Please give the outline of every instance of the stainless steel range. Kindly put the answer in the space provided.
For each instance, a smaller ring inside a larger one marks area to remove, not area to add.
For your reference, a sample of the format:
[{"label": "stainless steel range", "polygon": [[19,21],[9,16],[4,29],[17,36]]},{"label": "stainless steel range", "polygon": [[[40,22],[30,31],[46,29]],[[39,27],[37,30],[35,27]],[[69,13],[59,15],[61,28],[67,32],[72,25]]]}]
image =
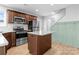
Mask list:
[{"label": "stainless steel range", "polygon": [[20,45],[27,43],[27,32],[23,30],[24,31],[15,30],[16,32],[16,44],[17,46]]},{"label": "stainless steel range", "polygon": [[14,20],[13,30],[16,32],[16,46],[24,44],[27,42],[27,33],[24,29],[23,25],[24,21],[23,22],[24,18],[20,17],[15,17]]}]

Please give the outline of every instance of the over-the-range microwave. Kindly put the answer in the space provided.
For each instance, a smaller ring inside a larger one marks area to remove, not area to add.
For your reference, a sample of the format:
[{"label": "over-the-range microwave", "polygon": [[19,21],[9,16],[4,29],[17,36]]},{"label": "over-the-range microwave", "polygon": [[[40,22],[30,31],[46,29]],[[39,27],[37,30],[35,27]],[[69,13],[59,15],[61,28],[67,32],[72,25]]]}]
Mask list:
[{"label": "over-the-range microwave", "polygon": [[17,16],[15,16],[13,20],[13,23],[24,23],[25,22],[25,18]]}]

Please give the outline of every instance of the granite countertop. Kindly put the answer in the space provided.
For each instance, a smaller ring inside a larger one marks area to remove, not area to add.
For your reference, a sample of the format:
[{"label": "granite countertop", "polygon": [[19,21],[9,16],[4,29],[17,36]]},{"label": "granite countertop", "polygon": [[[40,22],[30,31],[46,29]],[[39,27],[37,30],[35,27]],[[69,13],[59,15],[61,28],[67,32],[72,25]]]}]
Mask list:
[{"label": "granite countertop", "polygon": [[5,46],[9,44],[8,42],[2,34],[1,32],[0,35],[0,46]]},{"label": "granite countertop", "polygon": [[37,31],[33,32],[28,32],[28,34],[40,35],[44,35],[52,33],[50,32],[44,32]]},{"label": "granite countertop", "polygon": [[0,31],[0,33],[4,33],[11,32],[16,32],[14,31]]}]

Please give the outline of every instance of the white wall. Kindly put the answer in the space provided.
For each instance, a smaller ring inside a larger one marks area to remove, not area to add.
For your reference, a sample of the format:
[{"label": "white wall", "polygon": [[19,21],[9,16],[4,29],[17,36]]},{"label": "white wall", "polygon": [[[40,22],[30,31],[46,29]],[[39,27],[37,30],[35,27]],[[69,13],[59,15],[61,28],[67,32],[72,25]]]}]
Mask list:
[{"label": "white wall", "polygon": [[46,33],[51,32],[51,26],[52,26],[65,15],[65,9],[62,9],[60,10],[54,15],[47,16],[39,17],[40,25],[40,29],[42,33]]},{"label": "white wall", "polygon": [[75,21],[79,21],[79,4],[76,4],[72,5],[66,8],[66,14],[60,21],[60,22],[64,22]]},{"label": "white wall", "polygon": [[39,23],[39,29],[40,33],[42,33],[43,27],[43,17],[39,16],[38,16],[37,20]]},{"label": "white wall", "polygon": [[[8,24],[5,26],[0,26],[0,32],[10,32],[8,31],[12,32],[13,30],[13,24]],[[25,31],[26,30],[28,29],[28,26],[24,24],[23,26]]]}]

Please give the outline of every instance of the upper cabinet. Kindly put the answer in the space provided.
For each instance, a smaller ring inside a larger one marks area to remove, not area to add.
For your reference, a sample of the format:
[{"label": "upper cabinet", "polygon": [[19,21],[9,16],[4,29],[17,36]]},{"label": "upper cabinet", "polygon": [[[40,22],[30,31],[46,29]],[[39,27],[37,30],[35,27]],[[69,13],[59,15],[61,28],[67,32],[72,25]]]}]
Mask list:
[{"label": "upper cabinet", "polygon": [[11,10],[8,10],[8,23],[12,23],[15,16],[17,16],[25,18],[25,22],[27,23],[27,21],[30,21],[38,19],[37,18],[37,16],[35,16],[27,14],[24,13]]},{"label": "upper cabinet", "polygon": [[30,20],[36,20],[38,18],[36,16],[30,15]]},{"label": "upper cabinet", "polygon": [[28,20],[29,22],[30,20],[30,15],[26,14],[25,18],[27,23]]},{"label": "upper cabinet", "polygon": [[7,11],[8,15],[7,13],[8,17],[8,23],[14,22],[13,21],[13,17],[14,19],[13,12],[11,11]]},{"label": "upper cabinet", "polygon": [[26,14],[26,20],[29,21],[36,20],[38,18],[35,16]]}]

